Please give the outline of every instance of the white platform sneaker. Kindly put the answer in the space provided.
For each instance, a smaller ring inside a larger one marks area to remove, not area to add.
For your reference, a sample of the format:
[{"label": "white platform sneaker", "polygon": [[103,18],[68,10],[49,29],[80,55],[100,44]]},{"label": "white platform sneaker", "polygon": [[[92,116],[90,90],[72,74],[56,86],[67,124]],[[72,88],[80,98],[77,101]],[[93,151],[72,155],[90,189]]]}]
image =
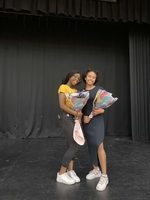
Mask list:
[{"label": "white platform sneaker", "polygon": [[100,178],[100,179],[96,187],[96,190],[101,191],[105,190],[109,182],[109,181],[108,177],[106,177],[102,175]]},{"label": "white platform sneaker", "polygon": [[88,175],[86,177],[87,180],[92,180],[101,176],[101,171],[99,169],[98,167],[98,169],[94,169],[90,171]]},{"label": "white platform sneaker", "polygon": [[74,170],[68,171],[67,169],[67,173],[76,183],[80,182],[80,179],[76,174]]},{"label": "white platform sneaker", "polygon": [[75,180],[73,179],[66,173],[60,175],[58,171],[56,181],[60,183],[67,184],[67,185],[71,185],[75,183]]}]

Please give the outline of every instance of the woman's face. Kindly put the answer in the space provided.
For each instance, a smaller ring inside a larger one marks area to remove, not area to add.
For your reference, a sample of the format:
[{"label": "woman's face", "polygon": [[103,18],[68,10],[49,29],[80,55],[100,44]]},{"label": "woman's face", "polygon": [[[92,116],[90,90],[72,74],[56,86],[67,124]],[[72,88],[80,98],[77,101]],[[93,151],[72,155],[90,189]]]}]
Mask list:
[{"label": "woman's face", "polygon": [[92,72],[88,72],[86,77],[85,78],[86,84],[90,85],[94,85],[97,77],[98,76],[94,73],[96,72],[90,71]]},{"label": "woman's face", "polygon": [[75,86],[76,85],[80,82],[81,79],[80,74],[77,73],[75,74],[72,76],[71,76],[69,80],[71,84]]}]

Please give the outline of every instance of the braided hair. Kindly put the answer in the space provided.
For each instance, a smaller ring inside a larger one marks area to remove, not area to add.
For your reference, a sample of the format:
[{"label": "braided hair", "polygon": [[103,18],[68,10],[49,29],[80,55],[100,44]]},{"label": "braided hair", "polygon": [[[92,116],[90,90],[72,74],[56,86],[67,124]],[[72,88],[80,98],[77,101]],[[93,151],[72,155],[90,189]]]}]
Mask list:
[{"label": "braided hair", "polygon": [[96,70],[95,70],[88,68],[84,73],[83,71],[82,78],[83,82],[86,83],[85,79],[86,77],[89,72],[94,72],[96,75],[95,85],[99,80],[99,72]]},{"label": "braided hair", "polygon": [[[78,70],[73,70],[71,71],[70,71],[62,81],[61,83],[63,84],[67,84],[70,78],[71,77],[75,74],[80,74]],[[80,80],[78,84],[81,82]]]}]

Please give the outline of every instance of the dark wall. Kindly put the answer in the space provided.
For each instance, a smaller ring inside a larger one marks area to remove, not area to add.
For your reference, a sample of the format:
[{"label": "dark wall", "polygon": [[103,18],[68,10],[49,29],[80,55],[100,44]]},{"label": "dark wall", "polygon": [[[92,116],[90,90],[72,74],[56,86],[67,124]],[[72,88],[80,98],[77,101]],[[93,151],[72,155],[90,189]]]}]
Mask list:
[{"label": "dark wall", "polygon": [[[116,96],[120,99],[114,105],[106,110],[105,115],[105,119],[106,135],[131,135],[130,104],[130,85],[129,62],[128,35],[128,26],[123,24],[93,22],[85,21],[71,21],[68,19],[56,19],[52,18],[48,25],[40,22],[38,18],[30,18],[23,23],[22,18],[7,17],[9,18],[0,18],[2,27],[0,34],[0,124],[1,138],[24,138],[28,137],[32,138],[41,137],[63,136],[58,125],[57,115],[59,112],[59,108],[57,96],[57,91],[61,81],[68,72],[73,69],[78,69],[82,72],[89,67],[100,71],[100,81],[98,84],[103,86],[106,90],[113,93],[113,96]],[[84,85],[82,82],[77,89],[82,89]]]}]

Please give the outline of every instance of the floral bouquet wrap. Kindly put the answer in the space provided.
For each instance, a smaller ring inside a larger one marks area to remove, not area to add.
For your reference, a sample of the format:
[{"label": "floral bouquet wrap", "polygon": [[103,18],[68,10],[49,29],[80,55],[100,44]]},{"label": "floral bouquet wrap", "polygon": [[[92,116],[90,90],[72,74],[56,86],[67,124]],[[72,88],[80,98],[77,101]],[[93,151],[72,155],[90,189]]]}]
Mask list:
[{"label": "floral bouquet wrap", "polygon": [[89,99],[89,92],[87,91],[83,91],[85,92],[68,93],[65,94],[71,109],[78,112],[82,110],[82,109],[85,105],[86,104],[88,99]]},{"label": "floral bouquet wrap", "polygon": [[[65,94],[71,109],[78,112],[82,110],[82,109],[86,104],[89,98],[89,92],[87,91],[83,91],[85,92],[68,93]],[[80,126],[79,120],[75,119],[75,123],[73,131],[73,137],[76,143],[80,144],[78,145],[83,145],[85,143],[85,139],[82,131],[81,124]]]},{"label": "floral bouquet wrap", "polygon": [[107,108],[109,107],[117,101],[118,99],[116,96],[115,99],[112,95],[112,93],[110,93],[105,90],[99,89],[97,92],[97,93],[93,102],[93,109],[97,107],[103,108]]}]

